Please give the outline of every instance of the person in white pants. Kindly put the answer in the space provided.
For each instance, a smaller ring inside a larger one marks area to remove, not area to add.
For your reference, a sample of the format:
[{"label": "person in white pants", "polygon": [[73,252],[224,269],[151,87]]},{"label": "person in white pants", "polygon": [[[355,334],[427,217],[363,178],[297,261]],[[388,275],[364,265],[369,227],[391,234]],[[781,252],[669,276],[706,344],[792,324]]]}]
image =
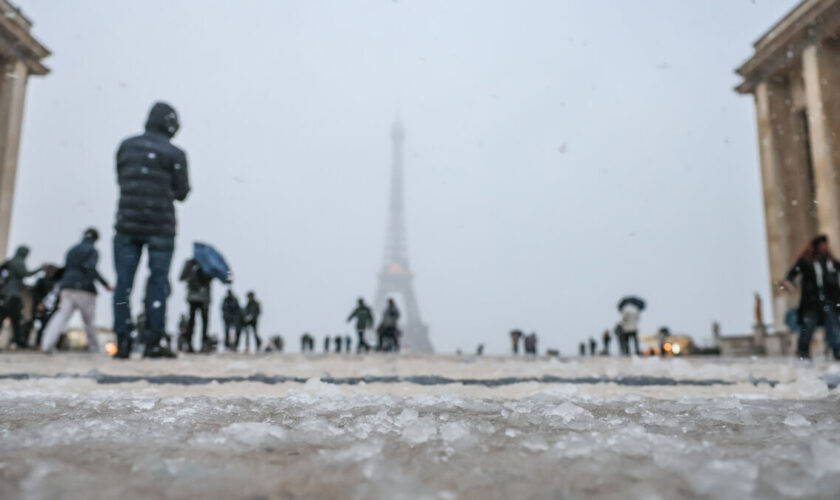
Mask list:
[{"label": "person in white pants", "polygon": [[41,347],[43,352],[50,353],[55,352],[57,343],[61,334],[67,323],[75,311],[80,311],[85,327],[88,343],[88,351],[95,352],[99,351],[95,322],[96,289],[95,282],[99,282],[110,292],[112,288],[99,273],[96,268],[98,261],[98,253],[94,245],[98,238],[98,232],[92,228],[86,231],[82,241],[69,250],[66,257],[64,272],[60,286],[61,290],[58,309],[49,321],[43,337]]}]

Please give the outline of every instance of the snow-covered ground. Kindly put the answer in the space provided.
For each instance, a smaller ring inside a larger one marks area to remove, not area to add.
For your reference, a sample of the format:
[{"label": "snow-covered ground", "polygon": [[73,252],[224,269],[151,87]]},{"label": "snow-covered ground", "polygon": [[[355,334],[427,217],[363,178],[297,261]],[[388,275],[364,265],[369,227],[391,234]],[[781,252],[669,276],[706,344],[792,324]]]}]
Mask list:
[{"label": "snow-covered ground", "polygon": [[838,498],[840,489],[840,364],[819,361],[812,364],[785,359],[529,359],[434,356],[270,355],[254,357],[239,355],[185,356],[177,360],[117,362],[103,356],[0,354],[0,498],[549,498],[572,497],[625,498]]}]

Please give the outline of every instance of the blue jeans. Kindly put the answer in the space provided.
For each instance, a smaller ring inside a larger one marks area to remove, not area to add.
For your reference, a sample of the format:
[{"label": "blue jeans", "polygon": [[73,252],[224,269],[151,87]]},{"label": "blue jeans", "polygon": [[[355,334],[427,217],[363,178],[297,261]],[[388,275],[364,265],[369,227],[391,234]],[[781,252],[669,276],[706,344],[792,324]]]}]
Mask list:
[{"label": "blue jeans", "polygon": [[801,311],[801,329],[798,340],[798,354],[805,355],[809,353],[812,336],[821,321],[825,331],[826,342],[836,353],[840,348],[840,320],[838,320],[838,314],[833,304],[823,302],[821,309],[817,308]]},{"label": "blue jeans", "polygon": [[131,314],[130,297],[133,287],[135,276],[144,246],[147,247],[150,276],[147,281],[145,301],[147,332],[138,332],[141,336],[145,335],[148,345],[158,345],[165,331],[166,317],[166,303],[170,293],[169,272],[174,249],[174,237],[150,236],[136,236],[117,232],[114,237],[114,260],[117,277],[113,298],[114,331],[120,340],[129,338],[134,327]]}]

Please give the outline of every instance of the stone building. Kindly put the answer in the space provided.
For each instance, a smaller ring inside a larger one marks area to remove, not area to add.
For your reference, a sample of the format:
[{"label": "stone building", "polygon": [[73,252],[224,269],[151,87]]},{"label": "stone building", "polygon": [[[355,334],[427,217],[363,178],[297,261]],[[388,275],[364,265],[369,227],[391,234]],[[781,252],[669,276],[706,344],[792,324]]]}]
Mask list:
[{"label": "stone building", "polygon": [[51,53],[30,34],[32,24],[18,9],[5,0],[0,0],[0,79],[0,258],[6,258],[15,187],[15,183],[27,80],[30,75],[46,75],[49,71],[41,61]]},{"label": "stone building", "polygon": [[[760,160],[771,283],[773,316],[768,335],[760,335],[762,341],[789,331],[784,322],[785,313],[798,304],[798,296],[784,292],[777,286],[801,249],[818,233],[826,233],[835,250],[840,250],[840,113],[840,0],[804,0],[754,44],[754,54],[736,71],[744,80],[736,89],[739,93],[752,95],[755,99],[758,127]],[[771,342],[787,353],[789,342]]]}]

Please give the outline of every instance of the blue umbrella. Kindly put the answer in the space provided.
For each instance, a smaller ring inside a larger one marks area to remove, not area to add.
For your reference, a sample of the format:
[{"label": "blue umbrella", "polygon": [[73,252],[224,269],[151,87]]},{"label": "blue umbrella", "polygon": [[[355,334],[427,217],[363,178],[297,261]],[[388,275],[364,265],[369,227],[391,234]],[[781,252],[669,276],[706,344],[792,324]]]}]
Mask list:
[{"label": "blue umbrella", "polygon": [[213,247],[205,243],[194,242],[194,258],[199,264],[204,272],[210,276],[218,279],[226,284],[231,283],[232,274],[230,268],[221,254]]}]

